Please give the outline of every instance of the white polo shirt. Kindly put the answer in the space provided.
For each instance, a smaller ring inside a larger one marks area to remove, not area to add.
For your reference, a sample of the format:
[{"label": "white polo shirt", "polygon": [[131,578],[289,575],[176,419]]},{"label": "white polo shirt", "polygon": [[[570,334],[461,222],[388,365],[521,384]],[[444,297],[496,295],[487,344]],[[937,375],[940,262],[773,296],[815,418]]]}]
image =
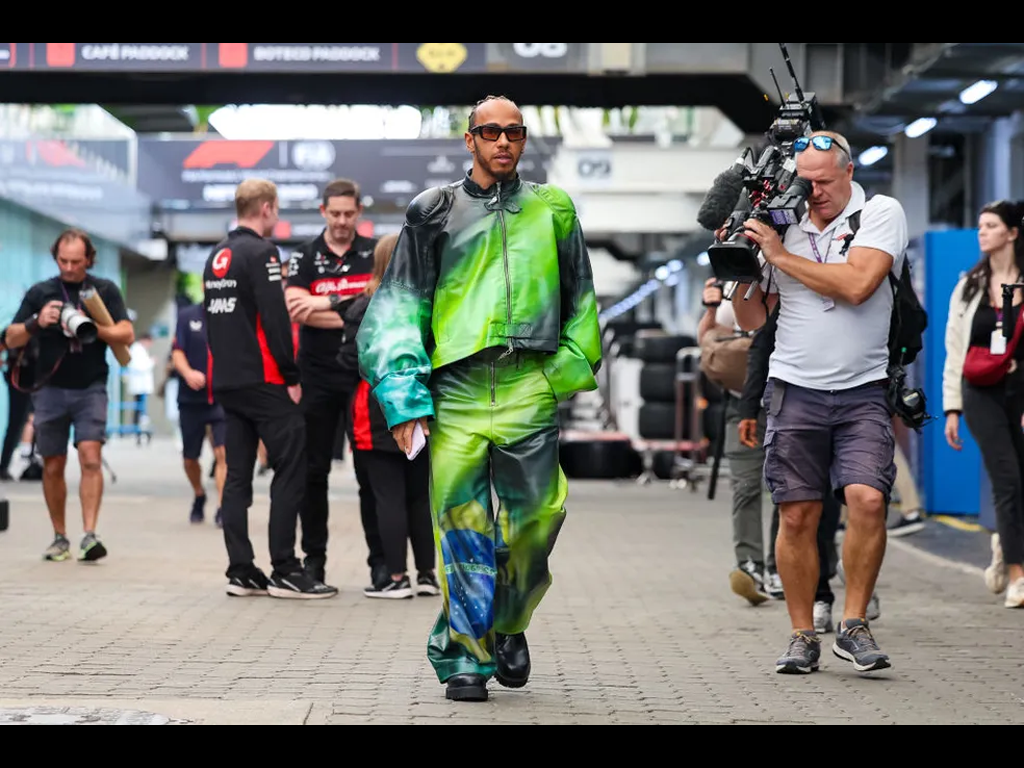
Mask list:
[{"label": "white polo shirt", "polygon": [[[768,269],[762,288],[780,296],[781,306],[775,351],[771,359],[770,377],[796,386],[817,391],[846,391],[887,378],[889,355],[888,349],[894,297],[890,280],[885,280],[869,300],[858,307],[838,301],[831,302],[777,269]],[[907,219],[902,205],[893,198],[879,195],[867,201],[863,187],[854,182],[852,199],[844,212],[825,231],[819,231],[806,214],[800,225],[790,227],[784,240],[785,249],[797,257],[829,264],[845,263],[847,259],[841,253],[845,240],[850,234],[849,217],[861,210],[860,227],[848,251],[859,247],[879,250],[894,257],[893,275],[901,275],[909,240]]]}]

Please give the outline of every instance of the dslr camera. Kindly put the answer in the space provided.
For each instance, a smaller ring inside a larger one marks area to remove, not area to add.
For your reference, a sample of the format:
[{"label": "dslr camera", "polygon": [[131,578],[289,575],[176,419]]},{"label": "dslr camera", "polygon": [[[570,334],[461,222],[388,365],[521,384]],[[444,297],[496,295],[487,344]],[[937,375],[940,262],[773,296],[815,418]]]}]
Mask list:
[{"label": "dslr camera", "polygon": [[68,337],[76,340],[82,344],[92,344],[98,339],[98,331],[95,322],[71,303],[63,306],[60,316],[60,321]]},{"label": "dslr camera", "polygon": [[799,223],[806,213],[808,200],[812,193],[812,184],[798,176],[794,148],[797,142],[814,132],[824,130],[825,124],[817,98],[813,93],[804,95],[785,43],[779,43],[795,87],[795,95],[786,98],[772,72],[782,104],[779,115],[766,134],[768,145],[755,162],[753,149],[747,149],[738,164],[746,197],[741,205],[729,218],[725,238],[707,250],[714,275],[719,281],[753,285],[760,284],[763,270],[759,247],[745,235],[744,222],[749,219],[759,220],[774,227],[783,237],[789,226]]}]

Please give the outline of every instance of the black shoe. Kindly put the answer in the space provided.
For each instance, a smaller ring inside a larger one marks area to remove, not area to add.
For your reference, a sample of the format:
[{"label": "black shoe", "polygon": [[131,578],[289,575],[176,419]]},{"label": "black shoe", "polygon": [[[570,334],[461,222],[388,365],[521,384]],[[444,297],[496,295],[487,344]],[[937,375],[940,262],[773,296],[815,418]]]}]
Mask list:
[{"label": "black shoe", "polygon": [[307,558],[304,563],[304,570],[311,579],[322,584],[326,583],[326,560],[318,558]]},{"label": "black shoe", "polygon": [[418,574],[416,593],[419,597],[437,597],[442,595],[442,589],[436,577],[433,573]]},{"label": "black shoe", "polygon": [[206,495],[201,497],[196,497],[194,501],[192,511],[190,516],[190,520],[193,525],[198,525],[204,523],[205,519],[205,508],[207,501]]},{"label": "black shoe", "polygon": [[0,482],[6,483],[10,483],[15,482],[14,478],[8,470],[0,470]]},{"label": "black shoe", "polygon": [[218,509],[215,519],[215,524],[218,529],[223,529],[223,521],[222,510]]},{"label": "black shoe", "polygon": [[233,597],[253,597],[268,596],[269,582],[264,573],[258,569],[254,569],[250,574],[244,577],[236,577],[231,579],[227,588],[227,595]]},{"label": "black shoe", "polygon": [[338,594],[338,590],[313,579],[305,571],[282,576],[275,573],[269,581],[268,593],[271,597],[279,599],[304,600],[321,600],[335,598]]},{"label": "black shoe", "polygon": [[401,581],[396,582],[388,576],[387,582],[384,586],[376,585],[363,591],[365,596],[372,599],[401,600],[407,600],[414,598],[414,594],[409,577],[404,577]]},{"label": "black shoe", "polygon": [[821,642],[817,635],[813,635],[797,632],[793,636],[787,653],[777,662],[776,670],[779,675],[809,675],[819,671],[821,655]]},{"label": "black shoe", "polygon": [[511,636],[497,635],[496,644],[497,672],[496,679],[499,684],[506,688],[513,689],[521,689],[528,684],[531,673],[531,661],[528,643],[524,634]]},{"label": "black shoe", "polygon": [[871,632],[868,622],[854,620],[841,624],[833,650],[836,657],[842,660],[852,663],[857,672],[866,673],[881,671],[890,669],[892,665],[889,657],[881,651]]},{"label": "black shoe", "polygon": [[925,530],[927,526],[924,518],[919,512],[915,512],[905,517],[901,516],[898,522],[887,530],[890,538],[901,538],[911,536],[921,532]]},{"label": "black shoe", "polygon": [[489,697],[486,678],[479,675],[466,674],[453,677],[447,681],[447,700],[457,702],[486,703]]}]

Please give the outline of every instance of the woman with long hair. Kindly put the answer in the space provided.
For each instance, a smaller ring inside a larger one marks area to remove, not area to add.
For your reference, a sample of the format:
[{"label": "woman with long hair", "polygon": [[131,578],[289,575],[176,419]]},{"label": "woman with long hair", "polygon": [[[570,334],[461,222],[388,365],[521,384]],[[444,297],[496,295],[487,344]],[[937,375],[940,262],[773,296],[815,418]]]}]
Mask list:
[{"label": "woman with long hair", "polygon": [[953,450],[961,451],[960,422],[962,416],[980,448],[992,486],[998,527],[992,541],[993,560],[985,575],[986,585],[994,595],[1006,594],[1006,608],[1024,609],[1024,416],[1024,341],[1014,344],[1024,326],[1021,310],[1024,294],[1015,290],[1012,312],[1004,316],[1003,286],[1020,284],[1024,275],[1024,238],[1022,234],[1023,204],[1005,201],[985,206],[979,218],[979,242],[983,257],[980,263],[960,281],[952,298],[946,339],[947,357],[944,378],[944,410],[947,418],[946,438]]},{"label": "woman with long hair", "polygon": [[[441,595],[441,588],[435,574],[436,550],[429,499],[430,471],[428,452],[424,450],[412,461],[404,454],[392,436],[383,413],[367,382],[360,380],[349,412],[353,429],[353,449],[357,461],[365,467],[371,491],[375,499],[381,538],[387,563],[387,572],[375,575],[375,583],[365,590],[365,595],[372,599],[405,600],[415,596],[436,597]],[[363,295],[354,300],[344,316],[345,328],[342,356],[350,359],[346,368],[358,370],[356,339],[362,319],[385,275],[398,240],[397,234],[381,238],[375,252],[374,273]],[[410,542],[417,570],[417,582],[413,585],[406,570]]]}]

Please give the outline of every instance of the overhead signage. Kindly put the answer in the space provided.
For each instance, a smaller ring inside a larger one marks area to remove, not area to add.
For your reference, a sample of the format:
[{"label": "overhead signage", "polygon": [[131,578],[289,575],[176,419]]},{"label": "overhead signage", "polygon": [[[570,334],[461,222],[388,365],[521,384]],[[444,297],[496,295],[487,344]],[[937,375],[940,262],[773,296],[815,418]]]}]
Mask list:
[{"label": "overhead signage", "polygon": [[[403,207],[422,191],[461,180],[473,163],[462,140],[245,141],[138,138],[138,186],[163,210],[194,210],[231,208],[237,186],[247,178],[264,178],[276,183],[283,208],[297,210],[318,207],[324,186],[338,178],[357,180],[366,196],[377,202]],[[535,141],[519,167],[525,179],[541,183],[546,182],[548,165],[557,147],[557,142]]]},{"label": "overhead signage", "polygon": [[444,74],[462,72],[484,72],[487,68],[487,43],[0,43],[0,69],[96,72],[214,72],[238,71],[276,73],[387,72]]}]

